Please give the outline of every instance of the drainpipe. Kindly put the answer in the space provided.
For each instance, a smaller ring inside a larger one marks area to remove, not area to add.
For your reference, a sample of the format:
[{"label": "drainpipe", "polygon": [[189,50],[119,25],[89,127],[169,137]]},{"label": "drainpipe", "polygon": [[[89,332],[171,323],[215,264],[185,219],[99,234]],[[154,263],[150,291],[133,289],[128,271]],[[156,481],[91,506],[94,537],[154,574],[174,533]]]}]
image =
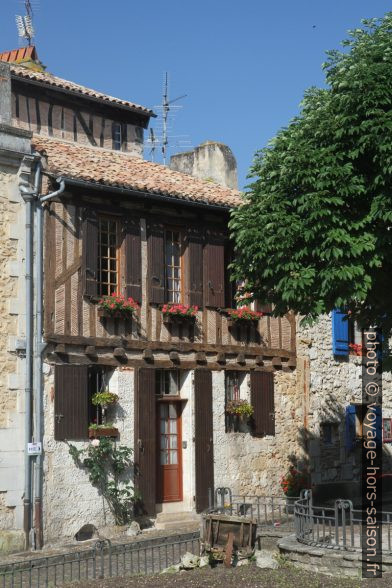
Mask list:
[{"label": "drainpipe", "polygon": [[[43,443],[43,428],[42,424],[43,410],[43,395],[44,391],[42,374],[43,364],[43,353],[46,345],[43,339],[43,229],[43,203],[60,195],[65,190],[65,184],[61,177],[56,180],[60,184],[59,189],[45,196],[39,197],[39,193],[41,174],[41,164],[39,163],[37,169],[35,179],[35,192],[37,196],[36,205],[36,270],[35,274],[36,286],[35,299],[36,297],[36,322],[34,348],[34,388],[35,392],[34,399],[34,441]],[[42,505],[43,477],[43,457],[40,453],[36,459],[34,477],[34,517],[35,543],[36,549],[42,549],[43,545],[43,528]]]},{"label": "drainpipe", "polygon": [[25,548],[28,549],[30,544],[31,514],[31,466],[30,457],[27,451],[27,447],[31,440],[32,427],[31,418],[32,402],[33,356],[33,229],[32,225],[33,219],[33,203],[34,193],[29,191],[29,187],[25,184],[20,184],[20,191],[25,204],[26,217],[25,230],[26,249],[25,256],[26,318],[26,324],[25,329],[26,339],[25,372],[25,434],[24,467],[25,472],[24,479],[23,520],[24,520]]},{"label": "drainpipe", "polygon": [[[42,421],[43,399],[42,370],[42,355],[44,347],[42,321],[43,297],[43,214],[42,203],[62,193],[65,188],[64,181],[59,177],[60,188],[56,191],[39,199],[39,191],[41,176],[41,163],[38,162],[35,175],[34,190],[25,182],[20,183],[19,188],[26,205],[26,357],[25,412],[25,480],[24,503],[24,525],[26,549],[31,545],[38,549],[42,547],[42,455],[38,455],[35,466],[34,487],[35,500],[34,519],[35,535],[30,542],[30,533],[32,526],[32,481],[30,457],[27,452],[27,444],[32,440],[32,399],[34,403],[34,441],[42,443]],[[33,225],[34,201],[36,201],[36,248],[36,292],[33,291],[34,250]],[[36,327],[34,332],[34,306],[36,311]]]}]

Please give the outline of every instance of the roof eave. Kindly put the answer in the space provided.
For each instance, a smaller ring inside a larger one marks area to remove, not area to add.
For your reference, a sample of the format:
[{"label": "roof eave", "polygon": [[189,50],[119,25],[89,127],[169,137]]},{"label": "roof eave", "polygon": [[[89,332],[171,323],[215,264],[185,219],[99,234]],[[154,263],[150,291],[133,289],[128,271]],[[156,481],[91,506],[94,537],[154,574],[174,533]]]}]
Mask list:
[{"label": "roof eave", "polygon": [[223,212],[227,212],[236,207],[231,205],[210,203],[206,201],[197,201],[185,198],[160,193],[145,191],[141,191],[130,188],[112,185],[113,184],[105,184],[67,177],[65,175],[57,173],[46,172],[47,175],[57,180],[60,176],[63,179],[66,185],[77,187],[84,189],[88,189],[100,191],[108,191],[144,199],[153,200],[164,202],[169,202],[173,204],[179,204],[211,210]]},{"label": "roof eave", "polygon": [[149,120],[151,118],[155,118],[158,116],[151,110],[147,110],[147,109],[128,106],[120,103],[113,102],[101,98],[88,95],[47,83],[43,81],[34,80],[25,76],[16,74],[11,72],[11,79],[24,83],[34,85],[40,87],[44,86],[47,89],[68,95],[99,103],[114,108],[125,110],[129,112],[133,112],[137,114],[145,117]]}]

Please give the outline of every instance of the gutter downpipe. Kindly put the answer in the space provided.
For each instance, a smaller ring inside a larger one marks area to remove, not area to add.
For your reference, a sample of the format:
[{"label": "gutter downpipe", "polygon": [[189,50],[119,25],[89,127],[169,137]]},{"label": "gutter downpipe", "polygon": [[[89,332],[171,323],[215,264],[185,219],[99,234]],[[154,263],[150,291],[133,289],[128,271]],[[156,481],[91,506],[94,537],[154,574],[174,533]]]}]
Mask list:
[{"label": "gutter downpipe", "polygon": [[19,186],[22,197],[25,203],[26,218],[25,227],[26,250],[25,255],[25,273],[26,307],[25,332],[26,337],[25,364],[25,434],[24,461],[24,486],[23,509],[23,525],[25,536],[25,548],[28,549],[30,545],[31,513],[31,499],[32,489],[31,484],[32,480],[31,471],[31,458],[28,452],[28,445],[31,441],[32,431],[32,422],[31,418],[32,408],[33,355],[33,283],[33,205],[34,193],[30,191],[28,185],[23,183]]},{"label": "gutter downpipe", "polygon": [[[36,204],[36,271],[35,275],[36,285],[36,323],[34,347],[34,389],[36,392],[34,396],[34,442],[40,442],[43,446],[43,428],[42,424],[43,414],[43,398],[44,390],[42,373],[43,367],[43,353],[46,347],[43,337],[43,281],[44,277],[43,272],[43,208],[42,204],[62,194],[65,188],[65,181],[58,177],[56,181],[60,184],[59,189],[47,195],[39,197],[40,182],[42,167],[40,161],[36,170],[35,182],[35,192],[37,197]],[[36,549],[42,549],[43,545],[43,528],[42,505],[43,483],[43,458],[42,453],[36,457],[34,476],[34,515],[35,545]]]}]

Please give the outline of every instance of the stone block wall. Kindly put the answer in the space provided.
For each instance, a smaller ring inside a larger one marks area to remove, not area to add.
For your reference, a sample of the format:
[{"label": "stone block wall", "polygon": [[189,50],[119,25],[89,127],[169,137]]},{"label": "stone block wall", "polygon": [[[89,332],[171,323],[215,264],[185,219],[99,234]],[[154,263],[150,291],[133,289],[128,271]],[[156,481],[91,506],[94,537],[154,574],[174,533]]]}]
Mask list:
[{"label": "stone block wall", "polygon": [[[322,316],[312,327],[302,327],[298,317],[297,340],[298,356],[304,358],[308,365],[309,381],[308,419],[302,433],[307,445],[307,455],[312,473],[313,484],[356,480],[360,473],[360,459],[359,450],[349,451],[345,448],[345,408],[351,403],[362,404],[362,358],[355,355],[344,357],[334,357],[332,351],[332,325],[330,316]],[[392,373],[385,368],[383,375],[383,418],[392,418]],[[328,445],[322,441],[322,426],[325,422],[333,425],[333,443]],[[383,444],[386,459],[392,457],[392,444]],[[302,361],[298,361],[299,367]]]},{"label": "stone block wall", "polygon": [[24,293],[24,205],[18,190],[18,168],[12,160],[8,161],[0,158],[0,326],[0,444],[1,448],[0,465],[0,530],[11,532],[23,527],[22,499],[24,483],[24,358],[18,351],[18,339],[23,339],[25,314]]}]

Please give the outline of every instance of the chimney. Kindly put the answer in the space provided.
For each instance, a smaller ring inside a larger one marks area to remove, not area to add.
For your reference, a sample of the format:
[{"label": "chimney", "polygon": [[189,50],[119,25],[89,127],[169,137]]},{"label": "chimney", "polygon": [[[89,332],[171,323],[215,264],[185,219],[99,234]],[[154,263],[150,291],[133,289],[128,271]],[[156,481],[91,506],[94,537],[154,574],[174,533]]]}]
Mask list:
[{"label": "chimney", "polygon": [[211,181],[233,189],[238,189],[237,172],[237,166],[235,158],[230,148],[222,143],[211,141],[206,141],[191,151],[172,155],[170,161],[170,168],[193,176],[202,179]]}]

